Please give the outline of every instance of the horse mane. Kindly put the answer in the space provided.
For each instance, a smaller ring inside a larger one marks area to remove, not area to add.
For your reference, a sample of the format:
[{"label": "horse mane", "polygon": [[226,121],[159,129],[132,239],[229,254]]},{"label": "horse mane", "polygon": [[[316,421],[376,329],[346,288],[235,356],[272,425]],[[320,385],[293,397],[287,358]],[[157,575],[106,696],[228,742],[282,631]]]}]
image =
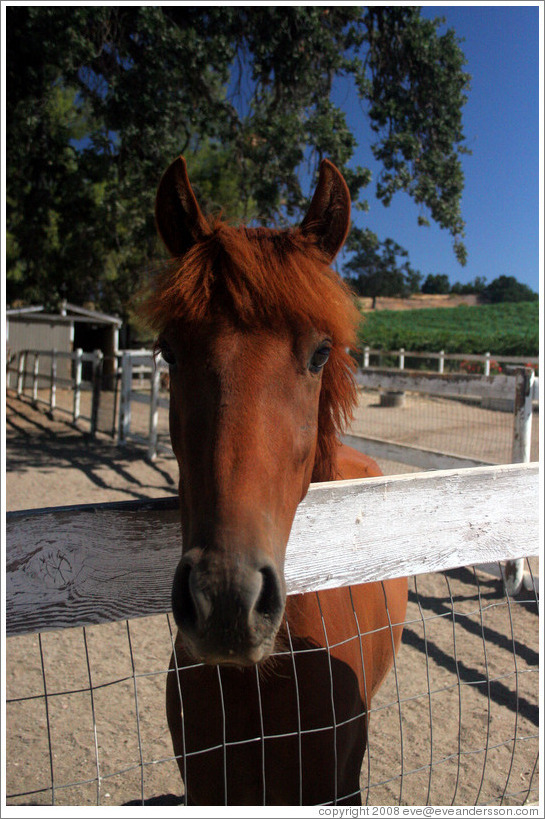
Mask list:
[{"label": "horse mane", "polygon": [[311,236],[296,229],[283,231],[265,228],[235,228],[217,220],[210,223],[210,231],[206,237],[192,246],[183,257],[170,260],[156,278],[142,308],[142,312],[152,327],[159,333],[176,318],[190,323],[208,321],[219,311],[227,311],[234,321],[247,328],[285,326],[308,329],[312,327],[328,334],[332,341],[332,352],[323,373],[319,407],[317,451],[312,481],[335,480],[339,435],[350,419],[357,398],[350,349],[354,347],[356,327],[359,315],[350,291],[330,266]]}]

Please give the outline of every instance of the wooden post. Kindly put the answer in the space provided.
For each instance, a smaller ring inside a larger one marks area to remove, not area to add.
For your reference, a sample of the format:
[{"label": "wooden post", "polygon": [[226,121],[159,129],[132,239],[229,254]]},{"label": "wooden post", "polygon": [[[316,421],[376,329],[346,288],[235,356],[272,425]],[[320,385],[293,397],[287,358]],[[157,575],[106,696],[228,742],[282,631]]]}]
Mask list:
[{"label": "wooden post", "polygon": [[81,348],[78,348],[74,353],[74,382],[73,389],[74,387],[73,400],[73,422],[75,423],[78,419],[80,415],[80,402],[81,390],[82,368],[82,356],[83,352]]},{"label": "wooden post", "polygon": [[485,377],[490,375],[490,360],[491,356],[490,352],[485,353],[484,373]]},{"label": "wooden post", "polygon": [[32,386],[32,399],[35,406],[37,404],[38,392],[38,385],[39,363],[39,352],[35,350],[34,355],[33,375]]},{"label": "wooden post", "polygon": [[50,387],[50,416],[52,416],[54,410],[56,405],[56,389],[57,367],[57,357],[56,350],[53,348],[51,358],[51,369],[50,376],[51,380]]},{"label": "wooden post", "polygon": [[439,362],[439,368],[438,370],[440,374],[444,374],[444,365],[445,351],[441,349],[440,353]]},{"label": "wooden post", "polygon": [[404,357],[405,350],[404,348],[400,348],[399,353],[399,369],[402,370],[404,369],[405,355]]},{"label": "wooden post", "polygon": [[[530,459],[532,418],[532,401],[534,381],[534,372],[531,367],[517,368],[515,372],[515,391],[513,431],[512,463],[528,463]],[[507,593],[512,596],[518,594],[523,584],[524,576],[524,558],[512,561],[506,561],[502,568],[503,579]]]},{"label": "wooden post", "polygon": [[363,364],[363,368],[368,368],[369,366],[369,358],[370,348],[367,344],[364,348]]},{"label": "wooden post", "polygon": [[130,432],[131,414],[132,367],[132,359],[129,352],[123,352],[121,360],[121,392],[120,405],[119,428],[119,443],[125,443]]},{"label": "wooden post", "polygon": [[151,463],[155,460],[157,453],[157,436],[158,414],[158,397],[160,382],[160,371],[156,361],[152,362],[152,371],[150,377],[150,406],[149,429],[149,438],[147,458]]}]

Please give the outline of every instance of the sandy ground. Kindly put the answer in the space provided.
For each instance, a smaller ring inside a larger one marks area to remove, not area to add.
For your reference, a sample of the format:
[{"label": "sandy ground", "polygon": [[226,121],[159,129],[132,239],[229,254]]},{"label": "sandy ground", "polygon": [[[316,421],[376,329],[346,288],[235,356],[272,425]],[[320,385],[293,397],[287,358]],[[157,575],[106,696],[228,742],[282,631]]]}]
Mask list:
[{"label": "sandy ground", "polygon": [[[363,801],[373,805],[473,804],[514,805],[538,800],[538,621],[535,594],[524,591],[515,599],[506,599],[501,582],[481,572],[464,569],[411,579],[409,609],[397,666],[374,700],[369,743],[361,780]],[[102,626],[10,638],[7,645],[7,789],[9,805],[69,805],[178,804],[183,790],[169,740],[163,706],[165,678],[171,647],[171,624],[167,615]],[[90,441],[83,422],[79,431],[58,417],[54,421],[25,402],[9,397],[7,408],[7,510],[163,496],[176,493],[177,469],[173,457],[160,455],[152,465],[145,461],[143,448],[132,445],[121,448],[103,434]],[[353,430],[383,437],[404,435],[407,441],[450,451],[479,447],[494,460],[508,460],[510,417],[494,412],[496,426],[504,424],[506,433],[490,438],[491,416],[481,409],[453,420],[451,407],[426,418],[423,404],[409,402],[405,408],[378,412],[376,396],[363,393]],[[380,464],[389,475],[408,468],[386,461]],[[134,427],[145,431],[145,418],[134,418]],[[468,427],[474,427],[473,443],[468,443]]]}]

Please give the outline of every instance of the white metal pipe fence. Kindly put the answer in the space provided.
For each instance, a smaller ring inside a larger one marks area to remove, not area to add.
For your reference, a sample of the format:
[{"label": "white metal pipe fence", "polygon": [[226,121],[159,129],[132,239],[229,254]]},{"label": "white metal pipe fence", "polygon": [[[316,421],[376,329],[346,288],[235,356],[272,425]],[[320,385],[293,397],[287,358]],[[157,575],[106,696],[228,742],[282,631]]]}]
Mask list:
[{"label": "white metal pipe fence", "polygon": [[401,370],[405,369],[405,359],[437,360],[437,371],[443,374],[445,361],[460,362],[470,362],[483,365],[483,375],[491,376],[491,364],[501,364],[513,366],[539,366],[539,358],[530,356],[494,356],[489,352],[482,354],[471,354],[447,353],[443,350],[438,352],[420,351],[407,351],[404,347],[396,350],[385,350],[378,348],[372,348],[367,344],[361,351],[361,365],[364,370],[371,366],[371,356],[378,360],[378,366],[381,366],[381,361],[386,358],[398,358],[398,368]]},{"label": "white metal pipe fence", "polygon": [[[96,386],[101,370],[104,357],[101,350],[86,352],[79,348],[72,352],[52,350],[21,350],[16,355],[17,364],[8,366],[7,385],[15,389],[18,397],[30,397],[35,406],[44,405],[50,413],[61,412],[70,415],[73,424],[80,420],[87,421],[90,425],[92,435],[96,430],[96,409],[95,404]],[[58,404],[58,388],[64,388],[71,393],[70,407]],[[82,411],[81,396],[84,389],[91,391],[92,395],[87,414]],[[83,363],[91,363],[92,373],[89,383],[82,379]],[[58,375],[58,361],[68,362],[65,375]],[[45,368],[41,365],[44,360],[49,362],[49,366]]]}]

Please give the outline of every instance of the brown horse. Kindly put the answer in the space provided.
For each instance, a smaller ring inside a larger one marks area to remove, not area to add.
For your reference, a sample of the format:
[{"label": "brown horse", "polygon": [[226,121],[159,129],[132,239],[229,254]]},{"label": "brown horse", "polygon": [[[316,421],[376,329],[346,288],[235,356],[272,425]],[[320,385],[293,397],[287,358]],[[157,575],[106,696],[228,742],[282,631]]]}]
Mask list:
[{"label": "brown horse", "polygon": [[380,475],[374,461],[339,444],[338,436],[357,398],[350,355],[357,315],[350,293],[329,266],[345,240],[350,220],[350,197],[343,177],[329,161],[322,161],[318,185],[306,217],[298,229],[283,231],[232,227],[203,216],[189,182],[184,159],[179,157],[165,172],[158,189],[156,207],[157,228],[172,258],[147,300],[145,311],[159,333],[158,346],[170,367],[170,434],[180,473],[182,556],[174,577],[171,603],[178,630],[167,683],[167,717],[189,805],[259,805],[360,804],[359,775],[366,746],[369,702],[390,668],[400,639],[407,598],[407,580],[401,579],[286,597],[284,565],[286,546],[297,507],[312,482]]}]

